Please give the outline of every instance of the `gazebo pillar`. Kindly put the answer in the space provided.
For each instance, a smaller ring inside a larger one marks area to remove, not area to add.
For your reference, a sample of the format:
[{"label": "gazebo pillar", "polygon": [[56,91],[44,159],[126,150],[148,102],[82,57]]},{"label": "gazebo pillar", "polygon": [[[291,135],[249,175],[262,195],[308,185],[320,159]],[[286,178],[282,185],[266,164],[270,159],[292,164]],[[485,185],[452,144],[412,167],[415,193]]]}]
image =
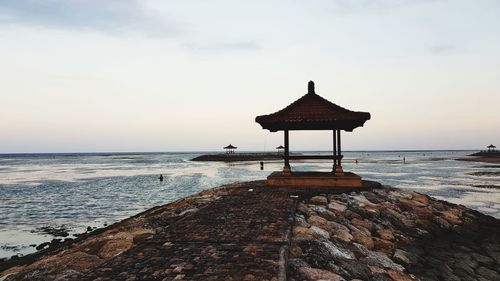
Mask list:
[{"label": "gazebo pillar", "polygon": [[341,151],[341,130],[337,130],[337,147],[337,164],[338,164],[335,168],[335,176],[343,176],[344,174],[341,163],[342,156]]},{"label": "gazebo pillar", "polygon": [[283,174],[286,175],[291,175],[291,170],[289,160],[289,132],[288,130],[284,130],[284,147],[285,145],[284,152],[284,163]]},{"label": "gazebo pillar", "polygon": [[335,172],[337,164],[337,159],[336,157],[337,153],[337,149],[336,134],[336,130],[333,130],[333,157],[334,155],[333,164],[332,172]]}]

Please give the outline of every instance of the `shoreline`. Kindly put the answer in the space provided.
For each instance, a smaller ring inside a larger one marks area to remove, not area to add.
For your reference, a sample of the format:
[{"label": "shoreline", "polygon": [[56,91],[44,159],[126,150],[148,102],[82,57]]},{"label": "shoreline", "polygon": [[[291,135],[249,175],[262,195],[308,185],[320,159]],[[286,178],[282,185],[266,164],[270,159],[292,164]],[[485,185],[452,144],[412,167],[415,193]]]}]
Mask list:
[{"label": "shoreline", "polygon": [[475,153],[465,156],[467,157],[459,158],[458,158],[454,160],[460,161],[479,162],[479,163],[500,164],[500,153],[477,152],[479,153]]},{"label": "shoreline", "polygon": [[[449,274],[463,274],[459,278],[471,277],[500,276],[496,269],[500,264],[500,220],[467,208],[417,193],[389,187],[378,187],[372,182],[362,190],[323,188],[273,188],[265,185],[264,180],[231,184],[207,190],[143,212],[122,221],[79,237],[67,244],[0,264],[0,280],[21,280],[24,275],[46,281],[63,276],[69,280],[90,280],[101,276],[104,280],[149,277],[173,279],[204,280],[210,277],[231,276],[236,279],[269,280],[286,276],[285,280],[344,279],[380,277],[391,278],[386,280],[411,280],[411,275],[429,280],[439,280],[441,266],[433,264],[433,260],[448,263],[453,259],[440,260],[439,254],[445,253],[452,256],[470,255],[473,259],[466,265],[448,264],[454,271]],[[140,262],[142,266],[138,268],[126,264]],[[463,246],[446,248],[449,243]],[[438,254],[431,251],[436,247],[441,249]],[[169,253],[168,260],[159,250]],[[229,256],[239,252],[237,257]]]},{"label": "shoreline", "polygon": [[[487,157],[473,156],[469,156],[475,158],[458,158],[454,160],[460,161],[475,162],[480,163],[499,164],[500,164],[500,157]],[[500,165],[499,166],[500,168]]]}]

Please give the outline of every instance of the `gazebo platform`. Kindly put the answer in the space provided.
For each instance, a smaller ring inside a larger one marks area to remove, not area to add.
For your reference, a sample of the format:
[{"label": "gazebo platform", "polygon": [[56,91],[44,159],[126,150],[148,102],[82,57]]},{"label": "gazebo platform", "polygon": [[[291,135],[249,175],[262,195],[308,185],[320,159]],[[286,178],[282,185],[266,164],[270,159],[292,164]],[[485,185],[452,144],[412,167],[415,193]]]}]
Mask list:
[{"label": "gazebo platform", "polygon": [[273,186],[293,186],[328,187],[349,187],[358,188],[362,186],[362,181],[360,176],[351,172],[344,172],[344,176],[336,176],[331,172],[292,172],[291,175],[285,175],[281,172],[275,171],[267,177],[267,184]]}]

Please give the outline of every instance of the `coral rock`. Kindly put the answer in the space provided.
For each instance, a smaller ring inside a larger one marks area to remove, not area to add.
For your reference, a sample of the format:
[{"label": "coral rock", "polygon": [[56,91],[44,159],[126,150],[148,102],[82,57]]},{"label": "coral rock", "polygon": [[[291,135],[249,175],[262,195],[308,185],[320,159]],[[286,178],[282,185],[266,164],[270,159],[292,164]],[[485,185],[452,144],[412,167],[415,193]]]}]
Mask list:
[{"label": "coral rock", "polygon": [[298,270],[304,278],[305,280],[312,281],[320,280],[325,281],[344,281],[346,280],[339,275],[338,275],[329,271],[315,268],[305,267],[303,267]]}]

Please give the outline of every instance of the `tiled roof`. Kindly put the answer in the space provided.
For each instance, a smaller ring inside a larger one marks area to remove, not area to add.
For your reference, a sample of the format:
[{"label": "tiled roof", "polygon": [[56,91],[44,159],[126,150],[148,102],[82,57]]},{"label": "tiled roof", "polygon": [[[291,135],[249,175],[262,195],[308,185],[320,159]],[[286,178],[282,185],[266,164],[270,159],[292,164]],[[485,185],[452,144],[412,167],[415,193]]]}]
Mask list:
[{"label": "tiled roof", "polygon": [[346,109],[327,100],[316,94],[314,90],[314,83],[310,80],[308,93],[283,109],[272,114],[257,116],[255,120],[265,129],[272,131],[287,130],[330,130],[337,129],[351,131],[355,128],[363,125],[366,121],[370,119],[370,113],[366,112],[357,112]]}]

